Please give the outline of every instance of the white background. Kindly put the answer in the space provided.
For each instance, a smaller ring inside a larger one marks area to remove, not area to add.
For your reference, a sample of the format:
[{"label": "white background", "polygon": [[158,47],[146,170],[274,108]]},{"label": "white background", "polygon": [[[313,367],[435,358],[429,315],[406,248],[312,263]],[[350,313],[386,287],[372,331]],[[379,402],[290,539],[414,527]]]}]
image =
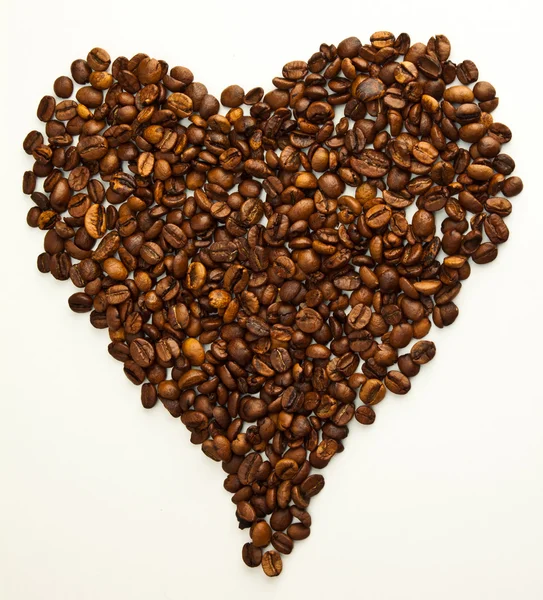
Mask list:
[{"label": "white background", "polygon": [[[3,0],[0,10],[1,118],[0,347],[0,598],[7,600],[150,600],[198,598],[310,598],[361,597],[371,600],[511,600],[540,600],[543,596],[543,408],[541,364],[541,233],[543,226],[541,119],[540,19],[525,2],[475,3],[351,2],[96,2]],[[58,75],[68,74],[71,61],[102,45],[113,57],[143,52],[190,68],[215,96],[229,83],[268,88],[287,60],[308,58],[322,42],[335,43],[352,34],[365,41],[378,29],[409,32],[413,43],[444,32],[453,44],[452,60],[474,59],[482,77],[496,85],[501,101],[495,117],[511,126],[515,137],[505,150],[514,157],[526,187],[507,222],[512,234],[495,263],[474,269],[459,298],[460,316],[452,328],[430,331],[438,352],[434,361],[423,368],[406,398],[389,397],[377,407],[377,420],[371,428],[352,424],[346,450],[326,471],[326,488],[312,504],[312,536],[285,559],[282,577],[271,580],[242,564],[240,553],[248,534],[238,530],[229,494],[222,489],[223,471],[189,443],[187,430],[160,405],[148,412],[141,407],[138,392],[107,352],[108,333],[92,329],[85,315],[74,315],[66,305],[73,286],[40,274],[35,266],[44,234],[26,227],[25,216],[32,202],[21,193],[21,175],[31,164],[21,145],[26,132],[38,126],[35,107]]]}]

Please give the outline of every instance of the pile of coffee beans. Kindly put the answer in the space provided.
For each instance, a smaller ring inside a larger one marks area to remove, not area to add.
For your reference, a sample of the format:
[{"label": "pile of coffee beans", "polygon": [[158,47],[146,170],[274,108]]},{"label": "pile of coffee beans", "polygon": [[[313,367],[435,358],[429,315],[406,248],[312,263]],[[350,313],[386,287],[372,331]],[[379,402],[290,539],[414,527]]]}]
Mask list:
[{"label": "pile of coffee beans", "polygon": [[71,77],[61,75],[36,110],[46,132],[31,131],[22,144],[35,163],[24,175],[23,190],[33,201],[27,224],[45,231],[44,251],[38,258],[38,270],[71,282],[80,290],[68,299],[73,312],[89,312],[93,327],[109,330],[109,354],[122,363],[128,380],[141,387],[142,406],[151,409],[158,401],[191,432],[191,441],[222,466],[240,528],[248,528],[250,539],[241,550],[244,562],[274,577],[282,572],[282,557],[311,532],[310,500],[325,486],[320,471],[342,450],[353,418],[365,426],[375,422],[374,406],[388,393],[406,395],[420,368],[434,357],[435,345],[424,339],[433,323],[439,328],[452,324],[459,314],[455,299],[474,264],[493,261],[510,234],[504,220],[513,209],[510,199],[523,189],[512,158],[501,150],[511,138],[510,128],[492,118],[499,101],[492,84],[482,81],[473,61],[451,62],[449,39],[439,34],[425,43],[411,44],[408,34],[374,33],[368,45],[351,36],[337,46],[325,44],[307,60],[287,62],[269,92],[230,85],[217,100],[190,70],[142,54],[114,59],[100,47],[71,64]]}]

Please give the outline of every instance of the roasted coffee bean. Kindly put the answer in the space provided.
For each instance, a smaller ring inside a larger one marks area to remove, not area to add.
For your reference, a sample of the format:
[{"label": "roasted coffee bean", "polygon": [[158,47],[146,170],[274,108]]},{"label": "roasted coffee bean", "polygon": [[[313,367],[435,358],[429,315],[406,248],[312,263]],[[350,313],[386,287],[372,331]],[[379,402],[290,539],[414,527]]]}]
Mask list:
[{"label": "roasted coffee bean", "polygon": [[157,401],[157,395],[156,388],[153,384],[149,383],[145,383],[142,387],[141,394],[141,401],[144,408],[149,409],[155,406]]},{"label": "roasted coffee bean", "polygon": [[398,359],[398,368],[406,377],[410,378],[415,376],[419,373],[420,369],[420,364],[415,363],[411,355],[409,354],[403,354]]},{"label": "roasted coffee bean", "polygon": [[272,532],[271,528],[266,521],[257,521],[251,528],[250,534],[254,545],[259,548],[268,546],[271,542]]},{"label": "roasted coffee bean", "polygon": [[503,182],[502,193],[507,197],[512,197],[518,195],[522,191],[523,187],[523,183],[521,179],[516,176],[512,176],[514,177],[510,177]]},{"label": "roasted coffee bean", "polygon": [[93,300],[91,296],[85,293],[76,293],[69,297],[68,302],[71,310],[77,313],[81,313],[90,312],[93,306]]},{"label": "roasted coffee bean", "polygon": [[420,341],[415,343],[410,352],[410,355],[414,363],[420,365],[425,364],[431,360],[432,360],[435,355],[436,349],[434,343],[430,341]]},{"label": "roasted coffee bean", "polygon": [[385,378],[385,385],[392,393],[402,395],[407,393],[410,389],[411,385],[409,380],[404,374],[399,371],[389,371]]},{"label": "roasted coffee bean", "polygon": [[273,546],[276,550],[282,554],[291,554],[293,547],[293,540],[288,535],[281,532],[274,532],[272,536],[271,542]]},{"label": "roasted coffee bean", "polygon": [[253,544],[248,542],[249,543],[244,544],[242,551],[242,558],[244,563],[248,566],[253,568],[259,566],[262,562],[262,550],[258,547]]},{"label": "roasted coffee bean", "polygon": [[321,470],[344,448],[352,419],[369,426],[376,418],[374,407],[390,392],[401,395],[410,391],[410,381],[435,354],[435,345],[425,339],[433,322],[439,329],[453,323],[459,314],[455,299],[472,266],[493,261],[510,234],[505,221],[522,186],[514,160],[503,149],[512,137],[511,129],[493,118],[499,102],[493,85],[480,81],[473,61],[451,62],[451,41],[439,34],[424,44],[411,44],[409,35],[378,31],[365,44],[353,36],[335,46],[324,44],[307,61],[293,60],[285,64],[271,91],[228,86],[217,99],[184,67],[172,67],[143,53],[112,59],[99,47],[71,64],[71,78],[61,75],[52,86],[57,98],[45,95],[36,110],[45,132],[30,131],[22,146],[34,161],[23,176],[22,190],[34,203],[26,215],[29,226],[45,231],[44,251],[38,258],[38,269],[60,280],[71,279],[77,290],[67,301],[74,312],[88,312],[92,326],[109,331],[108,353],[122,363],[127,379],[141,386],[141,405],[150,409],[159,400],[173,417],[180,419],[207,457],[222,463],[240,527],[249,530],[251,541],[242,548],[243,561],[273,576],[282,572],[281,556],[310,534],[309,502],[325,485]]},{"label": "roasted coffee bean", "polygon": [[73,83],[70,78],[65,76],[61,76],[56,79],[53,86],[56,95],[62,98],[69,98],[73,91]]},{"label": "roasted coffee bean", "polygon": [[220,100],[223,105],[227,107],[236,107],[240,106],[243,102],[244,96],[245,95],[244,91],[240,86],[236,85],[229,85],[221,94]]},{"label": "roasted coffee bean", "polygon": [[310,536],[310,528],[305,526],[301,523],[294,523],[287,528],[287,534],[293,541],[297,541],[305,539]]},{"label": "roasted coffee bean", "polygon": [[281,557],[279,553],[273,550],[265,552],[262,558],[262,567],[264,572],[267,576],[272,577],[280,575],[282,568],[282,561]]},{"label": "roasted coffee bean", "polygon": [[51,96],[44,96],[38,105],[37,114],[38,119],[44,122],[50,121],[53,117],[55,112],[56,104],[55,99]]},{"label": "roasted coffee bean", "polygon": [[356,409],[355,416],[356,420],[360,423],[365,425],[372,424],[375,420],[375,412],[371,406],[366,406],[362,405],[364,406],[360,406]]}]

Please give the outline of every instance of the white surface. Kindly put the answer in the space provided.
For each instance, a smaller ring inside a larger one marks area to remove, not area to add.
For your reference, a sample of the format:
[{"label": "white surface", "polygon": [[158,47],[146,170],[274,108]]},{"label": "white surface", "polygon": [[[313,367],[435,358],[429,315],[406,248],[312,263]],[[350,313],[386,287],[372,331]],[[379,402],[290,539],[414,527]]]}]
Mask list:
[{"label": "white surface", "polygon": [[[541,267],[534,261],[541,256],[542,215],[540,119],[534,115],[541,110],[540,21],[526,2],[458,2],[428,6],[415,2],[339,2],[320,3],[178,2],[82,3],[3,0],[0,9],[2,220],[0,232],[1,281],[0,474],[0,598],[7,600],[144,600],[200,598],[312,598],[361,597],[371,600],[542,599],[543,495],[543,399],[541,389]],[[432,34],[445,33],[453,44],[452,60],[474,59],[482,77],[496,85],[501,101],[495,117],[511,126],[515,137],[506,149],[515,159],[526,188],[507,221],[512,235],[494,264],[475,268],[458,300],[460,315],[453,327],[429,334],[437,345],[437,356],[417,377],[407,398],[390,397],[377,407],[377,422],[369,428],[352,424],[346,451],[325,471],[326,488],[312,504],[312,536],[285,559],[282,577],[271,580],[242,564],[240,553],[248,534],[237,530],[231,498],[222,488],[223,471],[189,443],[186,429],[160,406],[149,412],[140,407],[139,390],[127,381],[119,364],[107,354],[108,333],[91,328],[87,316],[71,314],[66,301],[74,288],[37,272],[34,261],[41,250],[43,234],[26,227],[25,216],[31,202],[20,192],[20,178],[30,164],[20,145],[27,131],[37,126],[35,107],[58,75],[69,74],[69,64],[95,46],[104,46],[113,57],[144,51],[173,65],[187,65],[215,96],[228,84],[266,87],[287,60],[309,57],[323,41],[336,44],[350,34],[365,40],[375,30],[409,31],[412,41],[426,41]]]}]

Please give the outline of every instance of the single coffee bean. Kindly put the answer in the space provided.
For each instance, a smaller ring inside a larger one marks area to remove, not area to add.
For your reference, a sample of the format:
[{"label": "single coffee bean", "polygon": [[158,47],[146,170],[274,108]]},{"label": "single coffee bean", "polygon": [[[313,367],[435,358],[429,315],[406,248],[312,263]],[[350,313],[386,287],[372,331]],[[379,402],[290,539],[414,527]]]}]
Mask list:
[{"label": "single coffee bean", "polygon": [[372,424],[375,420],[375,413],[372,407],[363,405],[358,407],[355,412],[355,417],[358,422],[362,424],[367,425]]},{"label": "single coffee bean", "polygon": [[65,76],[61,76],[56,79],[54,83],[54,91],[57,96],[61,98],[68,98],[72,95],[73,89],[73,83],[70,78]]},{"label": "single coffee bean", "polygon": [[240,86],[236,85],[230,85],[222,91],[220,100],[223,105],[227,107],[236,107],[240,106],[243,102],[244,96],[245,95],[244,91]]},{"label": "single coffee bean", "polygon": [[398,358],[398,368],[406,377],[411,378],[415,376],[419,373],[420,369],[420,364],[414,362],[411,354],[404,354]]},{"label": "single coffee bean", "polygon": [[368,379],[362,387],[360,391],[360,398],[364,404],[371,405],[379,403],[384,397],[386,393],[386,390],[382,382],[377,379]]},{"label": "single coffee bean", "polygon": [[404,374],[399,371],[389,371],[385,378],[385,385],[392,393],[401,395],[405,394],[409,391],[411,386],[408,378]]},{"label": "single coffee bean", "polygon": [[289,526],[287,530],[287,533],[290,538],[295,541],[306,539],[310,534],[310,528],[305,526],[300,523],[296,523]]},{"label": "single coffee bean", "polygon": [[91,296],[87,294],[83,293],[76,293],[71,295],[68,301],[71,310],[77,313],[83,313],[91,311],[93,306],[93,300]]},{"label": "single coffee bean", "polygon": [[282,562],[281,557],[279,553],[273,550],[265,552],[262,558],[262,567],[264,572],[268,577],[272,577],[280,575],[282,568]]},{"label": "single coffee bean", "polygon": [[88,63],[85,60],[79,59],[74,61],[71,65],[71,74],[75,82],[81,85],[88,83],[92,70]]},{"label": "single coffee bean", "polygon": [[434,343],[430,341],[420,341],[415,343],[410,352],[410,355],[414,363],[420,365],[425,364],[431,360],[432,360],[435,355],[436,349]]},{"label": "single coffee bean", "polygon": [[259,548],[263,547],[268,546],[271,541],[272,531],[269,525],[266,521],[257,521],[251,528],[250,534],[254,545]]},{"label": "single coffee bean", "polygon": [[271,542],[274,548],[279,552],[287,555],[291,553],[293,548],[293,540],[288,535],[281,532],[274,532],[272,536]]},{"label": "single coffee bean", "polygon": [[523,187],[523,181],[518,177],[514,176],[510,177],[504,181],[502,189],[503,194],[507,197],[512,197],[518,195],[522,191]]},{"label": "single coffee bean", "polygon": [[249,542],[243,545],[242,552],[242,558],[244,563],[248,566],[253,568],[259,566],[262,562],[262,550],[258,547],[253,544]]},{"label": "single coffee bean", "polygon": [[109,54],[104,50],[100,48],[93,48],[89,53],[87,57],[87,63],[93,70],[98,71],[105,71],[109,66],[111,62]]},{"label": "single coffee bean", "polygon": [[85,216],[84,222],[86,231],[92,238],[97,239],[103,236],[106,232],[107,227],[106,222],[106,215],[105,210],[102,205],[97,204],[93,204],[88,210]]},{"label": "single coffee bean", "polygon": [[149,409],[155,406],[157,401],[157,395],[156,388],[153,384],[149,383],[145,383],[142,387],[141,394],[141,401],[144,408]]},{"label": "single coffee bean", "polygon": [[37,111],[37,116],[39,120],[45,122],[50,121],[53,117],[55,112],[56,104],[55,99],[51,96],[44,96],[40,102]]},{"label": "single coffee bean", "polygon": [[36,178],[35,174],[31,171],[25,171],[23,178],[23,186],[22,184],[23,193],[29,195],[33,193],[35,189],[36,185]]}]

